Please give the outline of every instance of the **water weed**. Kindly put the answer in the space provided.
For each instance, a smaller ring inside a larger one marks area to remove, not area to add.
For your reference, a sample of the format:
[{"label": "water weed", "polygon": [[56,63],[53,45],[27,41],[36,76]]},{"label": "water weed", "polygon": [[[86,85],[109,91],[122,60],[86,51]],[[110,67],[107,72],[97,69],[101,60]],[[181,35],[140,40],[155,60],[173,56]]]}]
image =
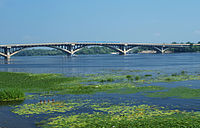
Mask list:
[{"label": "water weed", "polygon": [[170,88],[169,90],[161,92],[155,92],[149,93],[145,96],[152,97],[173,97],[187,99],[200,99],[200,89],[194,89],[186,87],[178,87],[174,88]]},{"label": "water weed", "polygon": [[135,106],[119,106],[115,105],[117,106],[112,106],[104,108],[98,107],[100,108],[94,108],[94,109],[103,111],[105,112],[95,112],[91,114],[86,113],[82,113],[75,115],[68,116],[62,115],[48,119],[45,123],[43,123],[42,127],[56,127],[60,128],[64,127],[77,128],[96,128],[103,127],[108,128],[115,127],[119,128],[134,127],[138,127],[142,128],[144,127],[148,127],[152,128],[161,126],[165,128],[172,127],[193,127],[198,126],[200,125],[199,118],[200,120],[200,115],[199,113],[189,112],[182,112],[178,110],[167,110],[159,109],[158,107],[154,106],[143,105]]},{"label": "water weed", "polygon": [[13,88],[7,88],[5,89],[0,89],[0,101],[9,101],[20,100],[24,100],[25,99],[25,95],[24,92],[19,89]]},{"label": "water weed", "polygon": [[73,85],[81,82],[81,78],[77,77],[65,77],[60,74],[40,74],[22,73],[16,73],[4,72],[0,72],[0,88],[17,88],[23,90],[27,92],[36,92],[41,91],[39,92],[46,91],[55,91],[64,89],[67,85]]},{"label": "water weed", "polygon": [[164,87],[156,86],[143,86],[141,87],[131,87],[127,88],[113,89],[105,91],[108,93],[112,93],[125,94],[131,94],[141,92],[145,92],[154,91],[166,89]]},{"label": "water weed", "polygon": [[83,105],[80,103],[70,103],[58,102],[54,102],[50,103],[46,102],[47,103],[39,103],[31,104],[27,104],[16,106],[15,105],[15,110],[14,108],[13,112],[19,115],[23,115],[38,114],[46,114],[58,112],[66,112],[71,110],[77,107]]}]

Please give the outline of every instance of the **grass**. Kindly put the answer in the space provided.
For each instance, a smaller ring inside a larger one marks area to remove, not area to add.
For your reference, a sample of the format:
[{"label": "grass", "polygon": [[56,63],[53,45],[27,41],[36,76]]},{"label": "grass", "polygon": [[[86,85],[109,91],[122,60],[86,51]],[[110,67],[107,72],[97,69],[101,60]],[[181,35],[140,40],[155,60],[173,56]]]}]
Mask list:
[{"label": "grass", "polygon": [[[104,91],[113,89],[119,91],[118,89],[123,88],[130,88],[130,90],[126,92],[129,93],[141,92],[146,91],[158,90],[162,89],[159,86],[156,90],[155,88],[156,87],[135,87],[136,84],[152,82],[170,82],[174,81],[193,80],[200,79],[200,76],[196,75],[189,75],[185,73],[187,72],[182,71],[182,72],[170,75],[161,75],[157,77],[153,77],[149,74],[143,75],[145,76],[139,75],[128,75],[110,74],[106,74],[86,75],[86,78],[82,77],[66,77],[60,74],[42,74],[20,73],[0,72],[0,88],[3,89],[0,93],[1,95],[1,101],[4,100],[16,100],[20,99],[20,100],[24,98],[22,95],[23,92],[33,92],[56,91],[60,94],[90,94],[95,93],[99,91]],[[94,81],[98,82],[92,85],[87,85],[83,84],[83,82],[87,83],[88,82],[96,82]],[[17,91],[16,89],[12,91],[7,90],[10,88],[17,88]],[[7,91],[5,91],[6,88]],[[21,93],[18,92],[20,91]]]},{"label": "grass", "polygon": [[0,101],[4,101],[23,100],[25,97],[25,92],[36,92],[53,91],[57,91],[62,90],[68,87],[68,86],[77,85],[82,79],[78,77],[65,77],[59,74],[41,74],[21,73],[16,73],[4,72],[0,72],[0,89],[1,87],[0,94]]},{"label": "grass", "polygon": [[105,91],[108,93],[112,93],[125,94],[131,94],[141,92],[145,92],[154,91],[166,89],[164,87],[156,86],[143,86],[141,87],[132,87],[126,88],[120,89],[122,88],[118,89],[113,89]]},{"label": "grass", "polygon": [[195,80],[200,80],[200,75],[193,75],[185,74],[187,73],[182,71],[181,73],[174,73],[170,75],[161,75],[157,77],[150,80],[148,81],[151,82],[169,82],[180,81]]},{"label": "grass", "polygon": [[126,88],[124,87],[129,88],[134,88],[135,86],[134,84],[130,83],[108,83],[104,84],[90,85],[79,85],[71,86],[66,89],[62,91],[58,92],[58,94],[93,94],[97,92],[104,92],[110,90],[117,89]]},{"label": "grass", "polygon": [[67,86],[76,84],[80,82],[81,80],[81,78],[77,77],[65,77],[59,74],[40,74],[22,73],[16,73],[4,72],[0,72],[0,88],[17,88],[23,91],[27,92],[50,91],[54,91],[61,90],[67,87]]},{"label": "grass", "polygon": [[157,92],[149,93],[145,96],[152,97],[165,97],[163,98],[168,97],[173,97],[187,99],[200,99],[200,89],[194,89],[186,87],[177,87],[175,88],[171,88],[167,91],[161,92]]},{"label": "grass", "polygon": [[11,101],[20,100],[24,100],[25,99],[25,95],[23,91],[20,90],[15,88],[16,89],[11,88],[7,89],[9,88],[5,89],[1,89],[0,92],[0,101]]}]

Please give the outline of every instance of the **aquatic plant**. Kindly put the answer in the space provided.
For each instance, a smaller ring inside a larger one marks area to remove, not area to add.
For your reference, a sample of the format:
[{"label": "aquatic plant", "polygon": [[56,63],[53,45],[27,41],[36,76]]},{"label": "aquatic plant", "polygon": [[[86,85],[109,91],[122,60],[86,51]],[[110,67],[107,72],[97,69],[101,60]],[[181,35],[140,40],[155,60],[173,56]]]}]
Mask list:
[{"label": "aquatic plant", "polygon": [[118,128],[135,127],[152,127],[150,128],[157,127],[161,127],[165,128],[172,127],[198,127],[200,124],[199,120],[200,118],[200,114],[197,112],[182,112],[178,110],[165,110],[158,108],[160,107],[144,105],[134,106],[122,106],[114,105],[109,107],[105,107],[93,108],[97,110],[104,111],[102,112],[95,112],[92,114],[85,113],[81,113],[76,115],[64,116],[66,115],[60,115],[56,117],[51,118],[46,121],[47,122],[43,121],[42,127],[55,127],[60,128],[64,127],[77,128],[83,128],[87,127],[92,128],[97,128],[101,127],[108,128],[114,127]]},{"label": "aquatic plant", "polygon": [[156,92],[146,93],[147,95],[145,96],[152,97],[173,97],[187,99],[200,99],[200,89],[194,89],[186,87],[177,87],[175,88],[170,88],[169,90],[160,92]]},{"label": "aquatic plant", "polygon": [[108,93],[112,93],[125,94],[131,94],[141,92],[147,92],[151,91],[162,90],[166,88],[159,86],[142,86],[140,87],[131,87],[127,88],[129,87],[125,88],[113,89],[105,91]]},{"label": "aquatic plant", "polygon": [[147,77],[151,77],[153,75],[149,74],[145,74],[144,76]]},{"label": "aquatic plant", "polygon": [[7,88],[5,89],[0,89],[0,101],[9,101],[20,100],[24,100],[25,99],[25,95],[24,92],[19,89],[13,88]]},{"label": "aquatic plant", "polygon": [[152,82],[169,82],[180,81],[195,80],[200,80],[200,76],[198,75],[190,75],[185,73],[183,74],[179,73],[181,74],[175,73],[171,74],[173,75],[168,75],[164,74],[166,75],[161,75],[157,77],[153,78],[150,80],[147,81]]},{"label": "aquatic plant", "polygon": [[77,107],[82,105],[82,103],[73,103],[57,102],[53,102],[47,103],[49,102],[41,102],[43,103],[27,104],[16,106],[15,105],[15,110],[14,108],[13,112],[19,115],[23,115],[38,114],[45,114],[59,112],[64,112],[69,111]]},{"label": "aquatic plant", "polygon": [[140,78],[140,76],[135,76],[135,80],[138,81]]},{"label": "aquatic plant", "polygon": [[77,77],[64,77],[63,75],[59,74],[40,74],[22,73],[18,73],[4,72],[0,72],[0,88],[17,88],[24,91],[29,92],[45,91],[49,91],[53,90],[55,91],[64,89],[67,86],[74,85],[78,83],[80,83],[83,78]]}]

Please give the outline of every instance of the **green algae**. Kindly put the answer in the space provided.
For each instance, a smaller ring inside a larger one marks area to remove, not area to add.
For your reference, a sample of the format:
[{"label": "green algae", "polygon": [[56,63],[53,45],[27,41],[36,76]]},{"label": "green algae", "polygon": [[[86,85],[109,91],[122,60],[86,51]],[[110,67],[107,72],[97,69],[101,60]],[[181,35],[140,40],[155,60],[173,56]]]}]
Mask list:
[{"label": "green algae", "polygon": [[200,99],[200,89],[194,89],[186,87],[178,87],[174,88],[170,88],[169,90],[161,92],[157,92],[147,93],[147,95],[145,96],[152,97],[164,97],[162,98],[169,97],[181,98],[186,99]]},{"label": "green algae", "polygon": [[23,115],[38,114],[46,114],[58,112],[64,112],[71,111],[73,109],[82,105],[82,103],[71,103],[57,102],[53,102],[51,103],[39,103],[31,104],[27,104],[16,106],[15,105],[15,110],[14,108],[13,112],[19,115]]},{"label": "green algae", "polygon": [[108,128],[115,127],[119,128],[126,127],[151,127],[151,128],[159,126],[166,127],[186,127],[191,126],[189,127],[199,126],[200,124],[200,114],[197,112],[184,112],[177,110],[164,110],[163,107],[161,108],[154,106],[143,105],[133,106],[127,106],[113,105],[109,107],[94,107],[95,110],[99,110],[104,112],[95,112],[91,114],[86,113],[82,113],[75,115],[65,116],[67,115],[61,115],[49,119],[45,122],[44,120],[42,127],[50,127],[55,128],[53,127],[60,128],[66,127],[75,128],[86,128],[84,127],[93,128],[97,128],[101,127]]}]

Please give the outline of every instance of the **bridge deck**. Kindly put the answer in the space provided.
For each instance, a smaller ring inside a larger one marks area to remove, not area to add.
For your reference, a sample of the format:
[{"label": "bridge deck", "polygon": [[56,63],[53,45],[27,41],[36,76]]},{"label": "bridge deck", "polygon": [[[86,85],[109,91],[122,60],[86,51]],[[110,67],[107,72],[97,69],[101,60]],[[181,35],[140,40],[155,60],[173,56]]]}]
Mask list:
[{"label": "bridge deck", "polygon": [[[56,45],[71,45],[69,44],[76,45],[80,44],[84,45],[82,44],[87,45],[125,45],[134,46],[132,45],[137,46],[190,46],[191,44],[170,44],[162,43],[164,44],[160,43],[85,43],[69,42],[65,42],[61,43],[41,43],[25,44],[12,44],[4,45],[0,45],[0,47],[19,47],[28,46],[32,47],[37,46],[41,46]],[[200,46],[200,44],[192,44],[192,45],[196,46]]]}]

